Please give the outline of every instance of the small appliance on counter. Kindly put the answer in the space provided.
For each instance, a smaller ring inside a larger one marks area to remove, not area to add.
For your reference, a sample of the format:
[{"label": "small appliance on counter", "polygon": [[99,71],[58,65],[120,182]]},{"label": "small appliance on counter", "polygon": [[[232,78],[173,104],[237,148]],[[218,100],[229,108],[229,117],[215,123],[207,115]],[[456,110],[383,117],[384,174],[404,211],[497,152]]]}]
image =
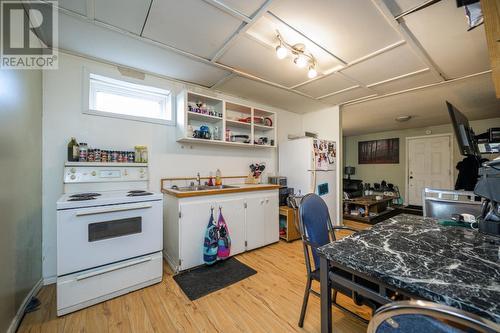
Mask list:
[{"label": "small appliance on counter", "polygon": [[57,202],[57,314],[60,316],[156,283],[162,280],[163,216],[163,194],[148,191],[148,168],[144,166],[119,166],[80,165],[73,163],[67,163],[64,169],[64,194]]},{"label": "small appliance on counter", "polygon": [[500,158],[492,161],[485,163],[479,171],[480,178],[479,179],[474,190],[474,193],[483,198],[482,209],[481,215],[478,220],[479,230],[484,233],[500,236]]},{"label": "small appliance on counter", "polygon": [[287,187],[287,178],[282,176],[269,176],[268,179],[268,183],[270,184],[279,185],[283,187]]}]

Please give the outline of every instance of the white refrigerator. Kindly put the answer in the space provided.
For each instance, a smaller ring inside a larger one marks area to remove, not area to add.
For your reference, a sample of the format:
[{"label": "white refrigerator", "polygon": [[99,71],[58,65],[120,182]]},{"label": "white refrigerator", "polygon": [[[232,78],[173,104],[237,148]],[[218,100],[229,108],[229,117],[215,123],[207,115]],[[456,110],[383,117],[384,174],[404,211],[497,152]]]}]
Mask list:
[{"label": "white refrigerator", "polygon": [[333,224],[339,223],[336,219],[336,163],[336,143],[333,141],[305,137],[286,141],[280,144],[279,149],[279,175],[287,178],[287,186],[294,189],[295,194],[303,195],[314,192],[320,196],[326,203],[329,209],[330,216]]}]

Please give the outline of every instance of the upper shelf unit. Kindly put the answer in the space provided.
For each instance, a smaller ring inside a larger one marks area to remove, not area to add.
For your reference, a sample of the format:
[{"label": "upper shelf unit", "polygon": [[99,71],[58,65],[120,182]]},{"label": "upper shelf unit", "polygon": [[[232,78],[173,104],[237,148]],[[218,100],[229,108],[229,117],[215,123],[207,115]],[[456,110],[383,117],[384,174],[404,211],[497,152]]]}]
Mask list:
[{"label": "upper shelf unit", "polygon": [[231,102],[188,91],[184,91],[177,96],[177,114],[178,142],[198,143],[240,147],[252,147],[275,148],[277,143],[277,116],[275,112],[258,109],[248,105],[244,105]]}]

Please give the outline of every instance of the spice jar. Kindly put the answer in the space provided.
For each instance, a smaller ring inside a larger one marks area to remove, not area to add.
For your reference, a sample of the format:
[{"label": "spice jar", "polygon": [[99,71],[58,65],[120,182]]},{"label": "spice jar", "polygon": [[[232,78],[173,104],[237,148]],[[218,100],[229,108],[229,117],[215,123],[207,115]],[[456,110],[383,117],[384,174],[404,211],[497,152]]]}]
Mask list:
[{"label": "spice jar", "polygon": [[138,145],[134,147],[135,149],[135,162],[138,163],[147,163],[148,161],[148,153],[147,146],[142,145]]},{"label": "spice jar", "polygon": [[99,149],[95,149],[94,152],[94,161],[97,162],[101,162],[101,150]]},{"label": "spice jar", "polygon": [[87,143],[83,143],[83,142],[79,144],[79,161],[81,162],[85,162],[87,161],[88,147]]},{"label": "spice jar", "polygon": [[89,149],[88,152],[87,157],[87,161],[90,162],[94,162],[94,149]]},{"label": "spice jar", "polygon": [[112,151],[111,156],[112,156],[111,161],[112,162],[118,162],[118,152],[116,151]]},{"label": "spice jar", "polygon": [[102,150],[101,153],[101,157],[100,155],[101,162],[107,162],[108,158],[108,152],[106,150]]}]

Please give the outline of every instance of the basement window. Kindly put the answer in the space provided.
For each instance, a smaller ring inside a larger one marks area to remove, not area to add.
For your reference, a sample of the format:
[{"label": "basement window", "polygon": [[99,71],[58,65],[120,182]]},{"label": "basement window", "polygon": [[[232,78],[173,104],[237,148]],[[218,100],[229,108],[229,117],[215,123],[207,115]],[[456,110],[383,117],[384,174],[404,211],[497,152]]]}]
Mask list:
[{"label": "basement window", "polygon": [[133,120],[165,124],[173,124],[171,101],[171,94],[169,90],[159,88],[151,86],[137,84],[125,81],[90,73],[88,77],[89,86],[89,107],[86,113],[119,118]]}]

